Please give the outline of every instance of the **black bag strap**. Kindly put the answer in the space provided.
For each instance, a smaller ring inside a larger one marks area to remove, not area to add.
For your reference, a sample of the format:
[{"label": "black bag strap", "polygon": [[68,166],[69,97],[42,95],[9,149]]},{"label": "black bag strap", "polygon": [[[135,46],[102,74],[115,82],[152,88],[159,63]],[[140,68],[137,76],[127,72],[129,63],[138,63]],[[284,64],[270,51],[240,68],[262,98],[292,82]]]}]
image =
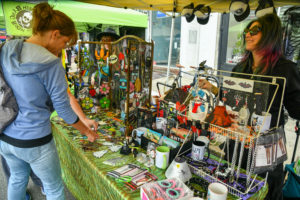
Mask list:
[{"label": "black bag strap", "polygon": [[[5,42],[4,42],[0,44],[0,54],[2,50],[3,45],[4,47]],[[2,66],[0,64],[0,73],[2,73]]]},{"label": "black bag strap", "polygon": [[0,44],[0,52],[1,52],[3,45],[4,47],[5,42],[4,42]]}]

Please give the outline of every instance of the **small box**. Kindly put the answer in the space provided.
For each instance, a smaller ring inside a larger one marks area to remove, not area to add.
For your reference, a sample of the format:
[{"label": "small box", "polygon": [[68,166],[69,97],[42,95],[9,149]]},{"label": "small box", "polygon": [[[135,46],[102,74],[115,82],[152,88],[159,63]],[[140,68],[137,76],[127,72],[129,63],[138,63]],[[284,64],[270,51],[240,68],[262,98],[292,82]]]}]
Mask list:
[{"label": "small box", "polygon": [[142,186],[140,191],[141,199],[142,200],[154,200],[158,199],[171,200],[179,200],[177,199],[183,200],[187,200],[193,197],[193,191],[188,188],[182,181],[176,178],[171,178],[173,179],[168,179],[154,182],[148,183]]}]

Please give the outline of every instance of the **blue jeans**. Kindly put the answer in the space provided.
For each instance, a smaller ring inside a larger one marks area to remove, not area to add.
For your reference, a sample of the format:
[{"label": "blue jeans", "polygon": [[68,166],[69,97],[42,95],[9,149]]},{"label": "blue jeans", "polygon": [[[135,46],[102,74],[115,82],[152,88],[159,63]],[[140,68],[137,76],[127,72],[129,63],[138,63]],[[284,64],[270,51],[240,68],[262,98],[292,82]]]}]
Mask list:
[{"label": "blue jeans", "polygon": [[8,188],[8,200],[21,200],[25,199],[25,194],[31,168],[34,172],[41,180],[43,184],[45,193],[46,193],[47,200],[65,200],[64,191],[64,186],[61,177],[61,173],[59,161],[55,145],[53,140],[45,145],[31,148],[21,148],[13,146],[5,142],[0,141],[0,152],[7,162],[10,169],[11,175],[9,179]]},{"label": "blue jeans", "polygon": [[[8,182],[10,175],[10,171],[6,161],[3,156],[0,155],[3,171],[7,181],[7,185],[9,181]],[[30,176],[34,184],[42,188],[43,188],[41,181],[33,172],[31,169]]]}]

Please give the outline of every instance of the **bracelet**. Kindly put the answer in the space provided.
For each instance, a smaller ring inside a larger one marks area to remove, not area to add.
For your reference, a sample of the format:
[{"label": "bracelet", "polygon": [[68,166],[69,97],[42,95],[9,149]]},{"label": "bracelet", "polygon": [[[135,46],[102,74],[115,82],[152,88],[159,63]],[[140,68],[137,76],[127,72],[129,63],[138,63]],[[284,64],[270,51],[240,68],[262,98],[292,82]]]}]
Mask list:
[{"label": "bracelet", "polygon": [[167,181],[158,181],[158,183],[161,187],[166,188],[170,188],[172,185],[172,183]]},{"label": "bracelet", "polygon": [[180,194],[179,199],[183,197],[185,194],[183,189],[179,187],[178,187],[173,190],[179,191]]},{"label": "bracelet", "polygon": [[[207,193],[208,187],[209,184],[203,179],[194,177],[190,179],[187,184],[190,189],[194,192],[194,195],[202,198],[205,198]],[[204,191],[200,191],[198,188],[200,187],[203,188]],[[195,185],[198,185],[198,187],[195,187]]]},{"label": "bracelet", "polygon": [[166,193],[169,197],[173,199],[177,199],[180,195],[180,192],[179,191],[172,188],[168,188],[166,191]]}]

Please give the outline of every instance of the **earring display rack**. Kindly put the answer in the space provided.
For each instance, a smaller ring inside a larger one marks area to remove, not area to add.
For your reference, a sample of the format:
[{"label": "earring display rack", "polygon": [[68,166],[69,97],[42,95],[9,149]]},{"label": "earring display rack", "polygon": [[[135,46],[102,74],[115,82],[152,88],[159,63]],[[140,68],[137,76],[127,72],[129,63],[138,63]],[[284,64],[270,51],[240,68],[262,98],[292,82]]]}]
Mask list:
[{"label": "earring display rack", "polygon": [[[223,150],[227,149],[227,162],[226,162],[222,156],[218,158],[217,166],[214,168],[214,172],[222,168],[222,163],[228,163],[228,174],[229,178],[225,181],[220,179],[216,173],[212,173],[211,168],[206,168],[195,166],[190,162],[189,165],[194,174],[198,175],[208,182],[218,182],[224,184],[228,189],[229,193],[239,198],[246,199],[250,198],[252,194],[264,188],[267,183],[268,172],[265,178],[260,178],[254,173],[262,154],[260,147],[264,136],[271,135],[271,131],[279,129],[279,117],[272,119],[269,113],[274,102],[279,103],[279,114],[281,111],[283,102],[284,90],[286,82],[285,78],[239,73],[210,69],[203,72],[197,76],[198,81],[206,77],[214,77],[219,81],[218,93],[214,102],[216,104],[212,110],[207,110],[207,114],[205,119],[196,120],[187,118],[187,123],[183,124],[179,124],[177,119],[173,127],[179,128],[183,125],[189,131],[183,143],[184,144],[189,140],[191,132],[195,136],[194,129],[192,132],[192,126],[198,123],[209,132],[212,138],[216,135],[226,138],[223,146]],[[176,106],[174,102],[170,103],[162,99],[161,101],[164,112],[169,119],[168,112],[175,110],[172,114],[175,120],[179,116],[184,117],[188,117],[189,113],[185,111],[197,110],[194,108],[189,108],[192,104],[187,103],[185,110],[176,110]],[[184,102],[193,101],[190,97],[197,86],[189,88],[189,94]],[[247,163],[245,169],[241,169],[243,156],[246,156]],[[229,153],[229,140],[233,145],[233,151]],[[186,156],[186,152],[181,153],[181,148],[177,156]],[[205,103],[211,104],[211,101],[202,101],[202,105]],[[211,105],[207,105],[201,109],[208,109]],[[201,89],[198,88],[197,93],[201,95]],[[277,153],[273,151],[272,157]],[[267,149],[265,155],[268,157]]]},{"label": "earring display rack", "polygon": [[149,43],[136,36],[127,35],[113,42],[95,42],[87,41],[79,43],[80,52],[78,55],[80,74],[80,87],[78,92],[78,96],[82,107],[85,111],[94,113],[106,111],[112,111],[116,113],[119,119],[123,120],[127,128],[126,134],[131,128],[136,126],[138,107],[150,107],[152,81],[153,55],[153,42]]}]

